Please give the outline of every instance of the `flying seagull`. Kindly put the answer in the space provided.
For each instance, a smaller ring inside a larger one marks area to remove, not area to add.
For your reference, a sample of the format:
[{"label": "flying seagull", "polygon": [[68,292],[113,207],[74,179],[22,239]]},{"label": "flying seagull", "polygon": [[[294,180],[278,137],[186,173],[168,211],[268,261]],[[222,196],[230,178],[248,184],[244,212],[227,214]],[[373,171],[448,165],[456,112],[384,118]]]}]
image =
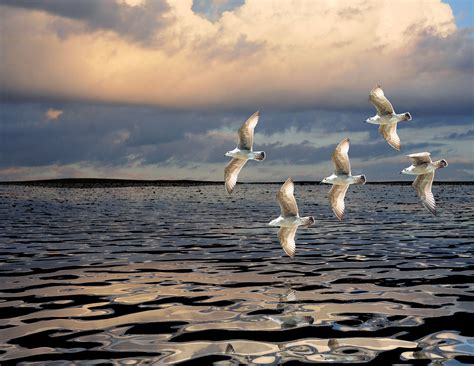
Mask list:
[{"label": "flying seagull", "polygon": [[345,205],[344,201],[345,195],[350,184],[365,184],[366,180],[365,175],[351,176],[351,168],[348,154],[350,143],[349,138],[344,138],[337,146],[332,155],[332,159],[334,166],[334,173],[330,176],[323,179],[321,183],[325,183],[333,185],[329,193],[329,199],[334,213],[339,220],[342,220],[344,216]]},{"label": "flying seagull", "polygon": [[369,95],[369,100],[374,106],[378,114],[365,120],[367,123],[379,125],[379,132],[384,138],[390,146],[399,151],[401,146],[399,135],[397,133],[397,123],[403,121],[410,121],[412,118],[409,112],[398,114],[396,114],[390,101],[386,98],[382,89],[378,84],[371,91]]},{"label": "flying seagull", "polygon": [[282,247],[286,254],[292,258],[295,254],[295,237],[298,226],[302,225],[307,226],[313,225],[315,221],[314,217],[310,216],[306,217],[300,217],[299,214],[297,204],[294,195],[294,184],[292,179],[290,176],[283,185],[277,194],[277,200],[280,206],[281,210],[280,216],[269,223],[270,226],[279,226],[278,237]]},{"label": "flying seagull", "polygon": [[434,215],[436,215],[436,205],[434,197],[432,193],[432,185],[436,169],[447,167],[448,165],[447,161],[443,159],[438,161],[432,162],[429,152],[424,152],[420,153],[406,155],[414,161],[411,166],[402,170],[401,174],[415,175],[417,176],[412,185],[416,190],[425,208],[429,210]]},{"label": "flying seagull", "polygon": [[239,173],[249,158],[251,160],[263,161],[265,158],[265,152],[261,151],[252,151],[253,145],[254,129],[258,122],[260,114],[258,110],[242,125],[238,132],[239,140],[238,146],[233,151],[228,151],[225,155],[233,158],[227,165],[224,172],[225,182],[225,186],[228,193],[232,193],[235,187]]}]

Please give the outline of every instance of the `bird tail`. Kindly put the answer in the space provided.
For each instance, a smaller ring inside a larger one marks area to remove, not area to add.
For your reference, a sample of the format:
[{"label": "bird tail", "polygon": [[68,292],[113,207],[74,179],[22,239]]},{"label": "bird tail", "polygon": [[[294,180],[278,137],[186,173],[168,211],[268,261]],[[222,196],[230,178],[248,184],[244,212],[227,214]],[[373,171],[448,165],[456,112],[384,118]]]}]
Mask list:
[{"label": "bird tail", "polygon": [[366,183],[366,179],[365,175],[360,175],[358,176],[354,176],[355,179],[354,184],[364,184]]},{"label": "bird tail", "polygon": [[255,160],[262,161],[266,158],[265,152],[261,151],[259,152],[254,152],[255,158]]}]

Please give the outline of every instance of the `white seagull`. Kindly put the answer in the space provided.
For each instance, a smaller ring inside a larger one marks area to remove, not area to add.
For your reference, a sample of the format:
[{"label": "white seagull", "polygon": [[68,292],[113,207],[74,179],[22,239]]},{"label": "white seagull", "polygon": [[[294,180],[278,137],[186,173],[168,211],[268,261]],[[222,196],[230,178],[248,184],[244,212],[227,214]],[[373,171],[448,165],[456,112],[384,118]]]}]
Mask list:
[{"label": "white seagull", "polygon": [[265,159],[265,152],[261,151],[252,151],[253,145],[254,129],[258,122],[260,114],[258,110],[242,125],[238,132],[239,140],[238,146],[233,151],[228,151],[225,155],[234,158],[226,165],[224,173],[226,190],[230,194],[234,190],[239,173],[247,161],[247,159],[261,161]]},{"label": "white seagull", "polygon": [[378,84],[371,91],[369,95],[369,100],[374,106],[378,114],[365,120],[367,123],[379,125],[379,132],[393,149],[400,150],[401,145],[400,139],[397,133],[397,123],[403,121],[410,121],[412,118],[409,112],[398,114],[396,114],[390,101],[386,98],[382,89]]},{"label": "white seagull", "polygon": [[435,171],[440,168],[448,166],[448,162],[444,159],[432,162],[429,152],[423,152],[421,153],[406,155],[413,160],[413,164],[409,167],[402,170],[401,174],[415,175],[417,176],[412,185],[416,188],[417,193],[421,200],[423,205],[434,215],[436,215],[436,205],[434,197],[432,193],[432,187]]},{"label": "white seagull", "polygon": [[314,217],[310,216],[306,217],[300,217],[299,214],[297,204],[294,195],[294,184],[292,179],[290,176],[283,185],[277,194],[277,200],[280,206],[281,210],[280,216],[269,223],[270,226],[279,226],[278,237],[282,247],[286,254],[292,258],[295,254],[295,237],[298,226],[302,225],[307,226],[313,225],[315,221]]},{"label": "white seagull", "polygon": [[350,143],[349,138],[344,138],[337,146],[332,155],[332,159],[334,166],[334,173],[330,176],[325,178],[320,182],[323,183],[332,184],[333,186],[329,192],[329,198],[334,213],[339,220],[342,220],[344,216],[345,205],[344,201],[345,195],[350,184],[365,184],[366,180],[365,175],[351,176],[351,168],[348,154]]}]

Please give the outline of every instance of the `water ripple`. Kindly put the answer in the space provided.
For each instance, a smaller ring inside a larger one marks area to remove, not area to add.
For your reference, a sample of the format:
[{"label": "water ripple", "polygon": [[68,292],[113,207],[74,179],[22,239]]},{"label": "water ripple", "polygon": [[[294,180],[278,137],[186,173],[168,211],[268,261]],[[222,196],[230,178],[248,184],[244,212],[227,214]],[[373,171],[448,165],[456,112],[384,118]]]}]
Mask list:
[{"label": "water ripple", "polygon": [[428,216],[409,186],[358,186],[348,196],[347,219],[342,223],[335,220],[326,201],[327,187],[308,185],[298,186],[296,192],[301,212],[316,216],[316,226],[298,232],[296,258],[284,257],[277,240],[276,229],[265,224],[280,212],[274,198],[278,185],[240,185],[235,195],[229,197],[221,186],[110,188],[73,189],[8,186],[0,186],[0,259],[0,364],[50,365],[115,363],[120,364],[257,364],[276,365],[288,362],[310,363],[455,365],[474,364],[474,309],[473,212],[469,201],[473,188],[469,185],[435,185],[433,189],[443,210],[439,217]]}]

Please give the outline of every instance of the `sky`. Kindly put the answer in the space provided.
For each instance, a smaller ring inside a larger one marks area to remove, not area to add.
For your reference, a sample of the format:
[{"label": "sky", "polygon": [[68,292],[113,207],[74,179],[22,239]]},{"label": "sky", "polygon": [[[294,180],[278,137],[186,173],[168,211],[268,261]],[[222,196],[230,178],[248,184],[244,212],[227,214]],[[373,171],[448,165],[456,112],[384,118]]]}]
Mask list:
[{"label": "sky", "polygon": [[[431,152],[433,160],[446,159],[450,166],[437,172],[436,180],[474,180],[474,35],[473,2],[469,0],[338,0],[334,1],[312,0],[83,0],[78,2],[55,0],[0,0],[0,181],[80,177],[140,179],[176,179],[223,180],[223,170],[229,159],[224,154],[235,147],[239,126],[258,109],[261,114],[254,136],[254,149],[266,151],[266,161],[249,162],[240,174],[239,181],[283,181],[290,175],[296,180],[319,180],[332,173],[331,154],[338,142],[347,136],[351,139],[350,155],[353,174],[366,174],[368,181],[411,180],[398,173],[410,164],[407,154],[425,151]],[[378,133],[377,127],[363,122],[376,112],[368,100],[369,90],[379,83],[398,112],[410,112],[414,120],[398,124],[398,131],[402,144],[400,153],[390,147]]]}]

